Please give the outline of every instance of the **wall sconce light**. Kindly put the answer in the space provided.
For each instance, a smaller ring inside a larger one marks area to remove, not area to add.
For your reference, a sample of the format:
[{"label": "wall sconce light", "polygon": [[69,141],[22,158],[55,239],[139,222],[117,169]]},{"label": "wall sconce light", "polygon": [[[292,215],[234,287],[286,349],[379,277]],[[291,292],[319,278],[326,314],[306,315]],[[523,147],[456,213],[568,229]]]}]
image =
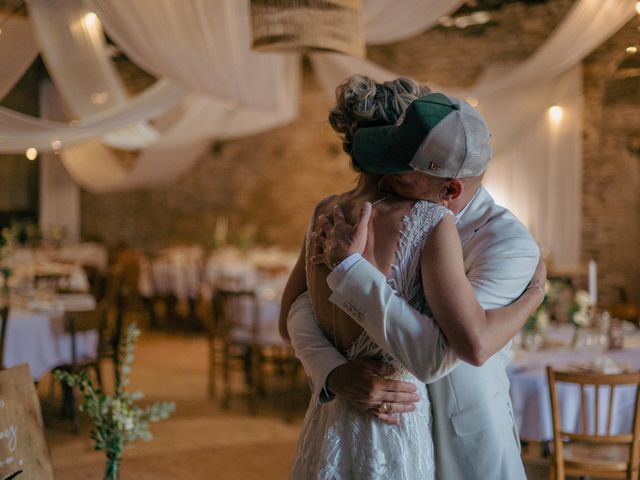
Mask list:
[{"label": "wall sconce light", "polygon": [[551,106],[548,110],[549,117],[553,123],[558,123],[562,120],[564,113],[564,112],[563,108],[557,105],[553,105],[555,106]]}]

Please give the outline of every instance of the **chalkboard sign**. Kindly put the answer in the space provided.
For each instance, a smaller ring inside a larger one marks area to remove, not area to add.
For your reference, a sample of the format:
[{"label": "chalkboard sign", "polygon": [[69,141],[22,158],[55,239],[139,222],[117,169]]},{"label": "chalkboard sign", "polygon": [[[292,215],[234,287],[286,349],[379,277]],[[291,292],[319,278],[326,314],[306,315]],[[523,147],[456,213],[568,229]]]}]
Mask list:
[{"label": "chalkboard sign", "polygon": [[42,418],[39,401],[28,365],[24,364],[11,369],[0,371],[0,480],[8,479],[25,480],[54,480],[48,449],[44,438]]}]

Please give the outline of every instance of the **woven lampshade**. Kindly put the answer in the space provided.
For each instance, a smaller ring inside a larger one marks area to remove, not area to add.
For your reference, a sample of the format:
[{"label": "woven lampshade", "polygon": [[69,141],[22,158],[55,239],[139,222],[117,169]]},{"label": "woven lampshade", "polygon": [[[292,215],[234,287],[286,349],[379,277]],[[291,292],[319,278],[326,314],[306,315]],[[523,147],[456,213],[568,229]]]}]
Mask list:
[{"label": "woven lampshade", "polygon": [[251,0],[251,7],[253,38],[253,49],[257,51],[270,52],[315,51],[326,51],[337,52],[363,58],[365,51],[361,14],[362,10],[362,0]]}]

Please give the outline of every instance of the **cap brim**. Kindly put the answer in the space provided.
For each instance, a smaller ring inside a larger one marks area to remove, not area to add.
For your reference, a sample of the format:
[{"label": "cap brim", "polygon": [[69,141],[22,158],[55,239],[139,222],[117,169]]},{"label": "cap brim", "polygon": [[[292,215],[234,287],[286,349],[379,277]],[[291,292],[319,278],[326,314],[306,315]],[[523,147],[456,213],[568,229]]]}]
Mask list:
[{"label": "cap brim", "polygon": [[364,171],[369,173],[381,175],[388,174],[410,172],[414,170],[408,165],[411,159],[406,157],[396,137],[397,126],[383,126],[378,127],[361,128],[357,130],[354,139],[354,154],[357,165]]}]

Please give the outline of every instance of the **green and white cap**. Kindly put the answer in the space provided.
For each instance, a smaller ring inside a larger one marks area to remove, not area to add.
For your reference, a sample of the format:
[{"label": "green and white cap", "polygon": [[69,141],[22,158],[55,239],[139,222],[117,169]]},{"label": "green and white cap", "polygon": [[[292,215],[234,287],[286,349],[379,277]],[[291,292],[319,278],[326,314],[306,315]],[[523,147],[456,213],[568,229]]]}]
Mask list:
[{"label": "green and white cap", "polygon": [[445,178],[458,178],[479,176],[485,172],[492,154],[489,129],[483,118],[477,110],[467,103],[440,93],[432,93],[418,99],[411,103],[395,126],[370,127],[358,129],[354,137],[354,155],[358,166],[367,172],[377,174],[405,173],[417,170],[433,176]]}]

